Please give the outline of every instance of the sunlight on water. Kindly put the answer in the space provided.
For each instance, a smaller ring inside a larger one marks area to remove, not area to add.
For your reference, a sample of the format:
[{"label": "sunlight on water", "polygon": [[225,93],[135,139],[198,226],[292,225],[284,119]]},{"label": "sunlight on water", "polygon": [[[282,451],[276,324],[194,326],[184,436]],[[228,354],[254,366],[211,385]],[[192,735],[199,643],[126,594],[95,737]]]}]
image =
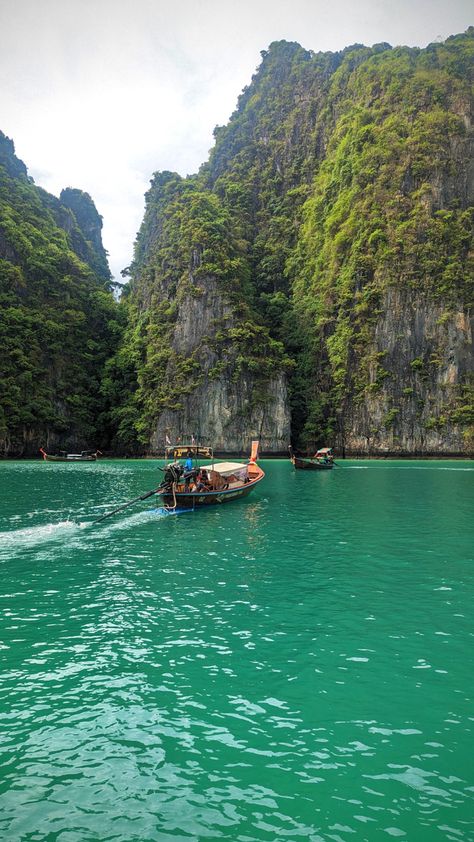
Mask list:
[{"label": "sunlight on water", "polygon": [[474,547],[472,519],[474,492],[471,462],[339,461],[337,469],[321,474],[295,472],[288,462],[264,461],[267,477],[248,499],[179,517],[165,512],[154,497],[96,523],[98,518],[156,485],[157,462],[132,460],[83,466],[34,463],[1,463],[0,555],[2,575],[0,626],[0,707],[1,729],[0,838],[13,842],[28,840],[174,842],[226,839],[232,842],[275,842],[404,839],[416,842],[474,839],[472,743],[472,604]]}]

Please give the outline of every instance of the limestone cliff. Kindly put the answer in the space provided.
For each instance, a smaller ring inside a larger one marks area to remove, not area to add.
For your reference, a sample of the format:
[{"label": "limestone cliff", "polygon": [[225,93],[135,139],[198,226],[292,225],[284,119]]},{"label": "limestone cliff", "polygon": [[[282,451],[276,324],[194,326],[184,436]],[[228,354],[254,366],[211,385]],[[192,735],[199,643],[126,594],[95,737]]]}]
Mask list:
[{"label": "limestone cliff", "polygon": [[415,295],[393,288],[388,290],[381,304],[382,313],[377,321],[371,353],[372,361],[369,373],[369,384],[362,401],[347,401],[344,424],[340,432],[339,446],[349,453],[367,454],[434,455],[471,453],[474,449],[471,425],[464,423],[468,396],[466,389],[473,372],[473,318],[459,302],[449,313],[425,296]]},{"label": "limestone cliff", "polygon": [[70,214],[68,219],[65,214],[61,217],[58,212],[58,223],[67,230],[71,240],[72,247],[81,258],[92,266],[97,274],[106,281],[111,279],[111,275],[107,260],[107,255],[102,242],[102,218],[99,214],[91,197],[83,191],[71,188],[62,189],[59,199],[61,209],[66,208],[72,211],[72,221]]},{"label": "limestone cliff", "polygon": [[262,451],[273,453],[284,452],[290,435],[290,422],[286,377],[282,370],[264,380],[245,366],[238,369],[238,346],[225,350],[216,335],[224,329],[230,333],[238,324],[230,304],[224,297],[213,277],[203,277],[199,284],[200,296],[186,294],[180,302],[171,342],[172,358],[167,368],[166,378],[172,380],[178,376],[174,361],[178,359],[192,360],[197,375],[194,387],[189,392],[189,383],[184,382],[176,394],[177,408],[166,408],[159,415],[151,437],[152,451],[160,452],[167,437],[184,439],[192,433],[198,440],[212,443],[216,452],[248,454],[252,439],[260,439]]},{"label": "limestone cliff", "polygon": [[313,53],[294,43],[276,42],[263,52],[261,65],[242,94],[228,125],[215,129],[215,147],[197,175],[182,179],[171,173],[156,173],[148,195],[144,221],[138,236],[127,302],[130,319],[122,357],[136,366],[136,387],[126,375],[128,386],[119,414],[122,437],[137,429],[144,446],[157,450],[167,435],[193,434],[212,438],[222,451],[245,451],[248,439],[259,435],[266,453],[286,452],[290,437],[294,446],[307,450],[326,443],[348,453],[385,454],[465,454],[474,451],[474,393],[472,340],[474,175],[472,94],[474,34],[472,30],[423,49],[357,44],[338,53]]},{"label": "limestone cliff", "polygon": [[249,272],[245,252],[233,233],[228,215],[220,202],[202,192],[199,183],[184,180],[169,172],[155,175],[148,195],[145,218],[137,243],[132,285],[133,323],[140,328],[139,352],[143,361],[139,371],[138,399],[141,404],[141,417],[145,422],[144,437],[153,452],[162,452],[167,436],[173,439],[193,435],[199,440],[211,442],[217,451],[247,453],[252,438],[258,438],[269,452],[285,451],[290,432],[286,377],[287,361],[281,343],[274,341],[258,321],[252,302],[252,291],[248,281]]},{"label": "limestone cliff", "polygon": [[[445,220],[445,242],[437,242],[438,254],[422,284],[413,280],[409,290],[403,276],[403,262],[391,274],[390,283],[380,302],[368,353],[372,361],[364,397],[360,402],[350,401],[347,410],[347,425],[341,432],[340,444],[350,452],[410,454],[458,454],[474,452],[474,418],[472,407],[474,364],[472,297],[473,268],[471,260],[471,210],[474,205],[474,133],[472,125],[472,100],[457,97],[452,104],[452,114],[459,117],[458,130],[446,136],[445,154],[442,160],[433,161],[424,188],[423,202],[429,217]],[[464,246],[460,255],[454,240],[447,243],[449,234],[448,224],[454,208],[466,218]],[[454,284],[443,285],[442,254],[448,244],[449,251],[445,256],[445,272],[451,265]],[[410,179],[412,192],[417,187],[407,162],[403,179],[406,193]]]},{"label": "limestone cliff", "polygon": [[[342,451],[372,454],[472,454],[474,447],[474,351],[472,342],[474,174],[473,98],[471,92],[473,32],[423,51],[394,50],[386,56],[382,70],[381,56],[364,62],[348,78],[343,91],[337,86],[327,96],[341,113],[306,206],[305,224],[301,227],[294,267],[293,293],[295,307],[312,351],[313,379],[308,391],[307,433],[324,422],[323,395],[334,413],[333,441]],[[406,74],[400,79],[401,63]],[[354,101],[346,99],[349,90]]]},{"label": "limestone cliff", "polygon": [[[106,359],[115,349],[118,327],[116,320],[117,305],[108,287],[109,274],[101,241],[92,242],[92,231],[83,231],[71,208],[35,185],[23,163],[15,155],[13,142],[0,133],[0,456],[36,456],[41,445],[49,449],[98,447],[108,445],[101,383]],[[97,231],[98,214],[89,198],[88,210]]]}]

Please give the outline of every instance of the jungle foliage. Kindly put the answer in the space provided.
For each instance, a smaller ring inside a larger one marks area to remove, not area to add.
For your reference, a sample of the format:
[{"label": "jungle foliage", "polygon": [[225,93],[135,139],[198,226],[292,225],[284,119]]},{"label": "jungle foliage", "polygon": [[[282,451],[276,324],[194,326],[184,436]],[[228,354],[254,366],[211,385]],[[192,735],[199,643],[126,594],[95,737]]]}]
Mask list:
[{"label": "jungle foliage", "polygon": [[[419,387],[434,378],[444,352],[441,348],[411,355],[404,372],[396,372],[375,338],[389,293],[395,290],[400,300],[417,299],[440,314],[438,321],[448,332],[456,313],[470,314],[473,292],[473,216],[470,160],[474,27],[425,49],[356,44],[338,53],[314,53],[286,40],[271,44],[226,126],[215,127],[215,145],[197,174],[184,178],[173,172],[155,172],[146,199],[145,216],[136,240],[134,258],[120,303],[113,299],[105,252],[100,241],[100,220],[89,196],[68,188],[56,199],[34,185],[8,139],[0,134],[0,334],[2,361],[0,438],[4,452],[23,452],[43,434],[129,452],[145,450],[161,412],[176,408],[206,377],[232,380],[247,374],[261,397],[274,376],[285,371],[289,382],[293,443],[303,447],[315,442],[341,440],[344,417],[357,405],[385,395],[384,430],[395,430],[406,406],[422,408]],[[472,383],[467,375],[443,394],[441,404],[426,421],[426,430],[458,423],[474,441]],[[192,309],[218,306],[194,343],[183,340],[183,325]]]},{"label": "jungle foliage", "polygon": [[[7,455],[27,455],[37,453],[39,445],[50,443],[61,446],[100,446],[107,443],[107,425],[101,386],[105,362],[114,352],[122,330],[119,311],[111,291],[110,277],[105,252],[88,240],[71,208],[35,185],[27,175],[26,168],[14,155],[13,143],[0,134],[0,452]],[[74,197],[78,207],[82,206],[86,218],[94,229],[99,218],[90,197],[75,190]]]},{"label": "jungle foliage", "polygon": [[[259,371],[263,377],[282,367],[289,375],[294,440],[301,445],[336,433],[346,401],[373,394],[390,382],[391,373],[384,368],[383,354],[373,350],[375,326],[385,291],[392,286],[421,294],[426,300],[442,304],[446,312],[472,304],[472,208],[468,200],[466,162],[467,116],[471,107],[474,29],[463,34],[423,49],[354,45],[339,53],[311,53],[295,43],[275,42],[262,55],[262,62],[226,126],[215,128],[215,146],[197,175],[183,179],[173,173],[156,173],[149,190],[144,222],[138,236],[129,292],[131,320],[121,355],[137,364],[137,377],[118,413],[133,438],[133,426],[145,441],[160,410],[178,400],[179,390],[197,385],[202,373],[197,358],[176,359],[169,348],[183,295],[202,295],[201,280],[211,276],[217,280],[233,311],[235,333],[226,335],[227,357],[217,362],[215,372],[222,372],[231,356],[229,346],[234,339],[234,363]],[[241,354],[244,325],[259,326],[259,351],[250,341]],[[402,396],[408,400],[413,390],[408,382]]]}]

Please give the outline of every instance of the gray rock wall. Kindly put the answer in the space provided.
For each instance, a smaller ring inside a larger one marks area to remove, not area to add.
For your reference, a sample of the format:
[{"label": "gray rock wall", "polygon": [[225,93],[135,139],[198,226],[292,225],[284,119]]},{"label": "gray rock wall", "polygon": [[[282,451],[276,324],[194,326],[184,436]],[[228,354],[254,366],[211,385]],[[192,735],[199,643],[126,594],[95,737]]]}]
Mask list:
[{"label": "gray rock wall", "polygon": [[[227,302],[213,278],[199,279],[199,293],[187,294],[182,298],[172,341],[172,350],[187,357],[193,355],[201,370],[197,384],[188,394],[183,394],[179,400],[183,408],[176,411],[166,410],[158,417],[150,444],[154,453],[163,451],[167,435],[173,442],[180,436],[183,440],[193,434],[199,441],[212,444],[217,452],[246,454],[250,452],[251,439],[259,439],[263,453],[286,453],[290,437],[290,421],[286,377],[281,371],[273,377],[263,380],[246,369],[236,369],[237,348],[216,347],[215,338],[217,331],[235,326],[235,319],[231,305]],[[215,373],[220,362],[223,371]],[[169,368],[167,376],[172,377],[174,373]]]},{"label": "gray rock wall", "polygon": [[[361,403],[350,402],[345,419],[345,447],[348,452],[375,454],[393,453],[408,454],[463,454],[472,449],[463,426],[450,422],[449,417],[456,405],[462,385],[467,383],[474,370],[473,317],[460,306],[446,313],[441,305],[436,306],[421,295],[411,295],[406,291],[390,288],[381,306],[382,313],[375,329],[374,351],[379,354],[382,365],[387,374],[379,391],[368,392]],[[372,385],[376,383],[377,371],[375,364],[371,376]]]}]

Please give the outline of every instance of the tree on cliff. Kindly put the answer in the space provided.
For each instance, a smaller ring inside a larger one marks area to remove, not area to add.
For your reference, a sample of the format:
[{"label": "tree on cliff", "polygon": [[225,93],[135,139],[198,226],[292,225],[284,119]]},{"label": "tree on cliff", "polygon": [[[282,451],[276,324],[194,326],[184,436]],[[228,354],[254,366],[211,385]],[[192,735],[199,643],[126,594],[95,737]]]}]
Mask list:
[{"label": "tree on cliff", "polygon": [[[77,212],[82,207],[84,217],[78,221],[69,202],[65,204],[36,186],[28,176],[25,165],[16,158],[12,141],[0,134],[0,453],[8,455],[35,454],[41,444],[81,446],[106,444],[101,416],[104,406],[100,391],[104,362],[113,354],[121,331],[117,318],[117,306],[110,289],[110,274],[100,238],[100,226],[94,231],[94,224],[99,218],[91,199],[79,191],[74,192]],[[84,232],[87,218],[89,227],[87,240]]]},{"label": "tree on cliff", "polygon": [[[134,354],[137,378],[122,409],[146,440],[168,402],[176,401],[169,375],[184,365],[190,390],[202,382],[203,368],[192,354],[168,368],[181,298],[190,285],[199,296],[198,274],[215,278],[234,311],[233,335],[226,334],[226,356],[245,360],[248,370],[265,358],[272,361],[271,371],[260,368],[261,382],[269,382],[278,368],[289,379],[293,439],[302,447],[329,437],[332,442],[364,450],[442,447],[465,451],[473,434],[472,383],[472,347],[467,326],[472,298],[472,145],[470,131],[474,30],[422,49],[354,45],[339,53],[312,53],[293,43],[277,42],[269,47],[227,126],[215,129],[215,147],[197,175],[184,179],[165,173],[154,176],[138,241],[130,288],[129,361]],[[265,331],[267,348],[253,356],[252,331]],[[224,365],[216,343],[217,329],[208,350]],[[268,353],[271,341],[280,343],[278,353]],[[392,310],[393,301],[401,314],[397,321]],[[454,341],[454,362],[447,359]]]}]

